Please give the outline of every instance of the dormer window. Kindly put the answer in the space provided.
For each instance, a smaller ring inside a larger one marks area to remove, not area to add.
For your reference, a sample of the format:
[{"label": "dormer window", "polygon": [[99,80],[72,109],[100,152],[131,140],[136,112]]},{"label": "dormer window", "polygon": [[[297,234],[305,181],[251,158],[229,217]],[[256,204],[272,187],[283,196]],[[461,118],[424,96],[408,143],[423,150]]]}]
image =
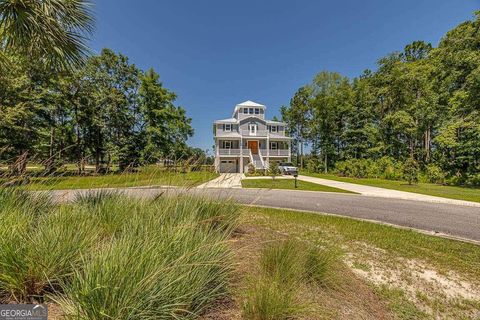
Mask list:
[{"label": "dormer window", "polygon": [[225,124],[224,127],[224,131],[227,132],[231,132],[232,128],[232,125],[230,124]]},{"label": "dormer window", "polygon": [[244,114],[248,114],[248,108],[243,108],[244,111],[243,112]]},{"label": "dormer window", "polygon": [[255,108],[255,114],[258,115],[260,111],[259,112],[259,108]]},{"label": "dormer window", "polygon": [[277,126],[271,126],[270,128],[272,129],[270,130],[272,133],[276,133],[277,131]]},{"label": "dormer window", "polygon": [[249,108],[249,114],[254,114],[254,108]]}]

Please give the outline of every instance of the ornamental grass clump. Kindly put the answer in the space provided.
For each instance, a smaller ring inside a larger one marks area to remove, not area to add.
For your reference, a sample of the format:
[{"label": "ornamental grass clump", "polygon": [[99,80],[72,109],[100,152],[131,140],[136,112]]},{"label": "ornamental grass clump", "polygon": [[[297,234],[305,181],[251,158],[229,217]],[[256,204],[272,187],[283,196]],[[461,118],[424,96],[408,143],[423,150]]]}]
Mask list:
[{"label": "ornamental grass clump", "polygon": [[200,313],[214,301],[226,294],[232,268],[231,253],[227,242],[237,223],[238,209],[230,203],[220,203],[210,200],[183,195],[158,197],[154,199],[134,199],[115,193],[98,193],[80,196],[71,204],[54,204],[47,198],[38,198],[11,190],[1,192],[0,216],[3,222],[0,226],[0,296],[1,302],[34,302],[53,301],[57,303],[67,318],[84,319],[151,319],[192,318]]},{"label": "ornamental grass clump", "polygon": [[330,285],[337,255],[332,251],[318,248],[312,245],[289,239],[267,244],[261,253],[259,261],[259,272],[249,279],[243,306],[244,318],[252,320],[279,320],[296,319],[309,313],[309,304],[301,298],[301,290],[306,290],[313,285],[319,287]]}]

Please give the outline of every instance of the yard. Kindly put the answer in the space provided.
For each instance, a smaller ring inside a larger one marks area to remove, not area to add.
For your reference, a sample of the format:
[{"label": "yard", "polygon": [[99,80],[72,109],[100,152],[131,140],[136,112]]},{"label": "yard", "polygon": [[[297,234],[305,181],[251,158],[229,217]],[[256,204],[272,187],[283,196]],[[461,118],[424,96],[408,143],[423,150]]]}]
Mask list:
[{"label": "yard", "polygon": [[301,174],[309,176],[338,181],[358,184],[402,191],[410,192],[447,198],[477,202],[480,202],[480,188],[455,186],[450,186],[428,183],[421,183],[409,185],[406,181],[400,181],[380,179],[357,178],[341,177],[331,174],[312,173],[306,172],[301,172]]},{"label": "yard", "polygon": [[[80,176],[69,173],[62,176],[32,177],[25,188],[30,190],[77,189],[100,188],[123,187],[156,186],[176,186],[193,187],[217,177],[217,173],[206,171],[190,171],[183,173],[167,170],[166,168],[158,166],[146,166],[133,173],[112,173],[101,175],[90,175]],[[8,181],[4,179],[4,182]]]},{"label": "yard", "polygon": [[285,210],[237,206],[229,202],[211,200],[185,195],[165,195],[151,199],[135,199],[104,191],[78,197],[73,203],[56,204],[45,194],[33,194],[13,188],[0,190],[0,245],[4,250],[0,251],[0,303],[44,302],[49,304],[49,313],[52,319],[78,318],[89,319],[157,319],[162,318],[276,320],[301,319],[470,319],[480,311],[480,249],[477,245],[427,235],[408,230],[340,217]]},{"label": "yard", "polygon": [[247,188],[256,188],[279,189],[287,189],[298,190],[315,191],[332,192],[349,193],[353,193],[348,191],[336,188],[326,186],[304,181],[297,180],[297,188],[295,188],[295,183],[294,179],[274,178],[276,179],[268,178],[264,178],[262,179],[246,179],[242,180],[242,187]]}]

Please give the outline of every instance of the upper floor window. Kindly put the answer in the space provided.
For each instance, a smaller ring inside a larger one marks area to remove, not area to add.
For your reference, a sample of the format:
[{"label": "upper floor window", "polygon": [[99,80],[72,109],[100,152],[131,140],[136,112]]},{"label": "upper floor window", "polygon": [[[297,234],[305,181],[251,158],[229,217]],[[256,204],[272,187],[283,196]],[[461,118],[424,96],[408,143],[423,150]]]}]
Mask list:
[{"label": "upper floor window", "polygon": [[248,114],[248,108],[244,108],[243,111],[244,114]]},{"label": "upper floor window", "polygon": [[274,133],[277,132],[277,126],[271,126],[270,128],[272,129],[270,131]]},{"label": "upper floor window", "polygon": [[249,108],[249,114],[254,114],[254,108]]},{"label": "upper floor window", "polygon": [[278,146],[277,142],[271,142],[270,145],[271,143],[270,149],[275,150],[276,150]]},{"label": "upper floor window", "polygon": [[230,124],[224,124],[224,131],[227,132],[231,132],[232,128],[232,125]]},{"label": "upper floor window", "polygon": [[223,148],[226,149],[231,149],[231,141],[223,141]]},{"label": "upper floor window", "polygon": [[260,110],[259,112],[259,108],[255,108],[255,114],[259,114]]}]

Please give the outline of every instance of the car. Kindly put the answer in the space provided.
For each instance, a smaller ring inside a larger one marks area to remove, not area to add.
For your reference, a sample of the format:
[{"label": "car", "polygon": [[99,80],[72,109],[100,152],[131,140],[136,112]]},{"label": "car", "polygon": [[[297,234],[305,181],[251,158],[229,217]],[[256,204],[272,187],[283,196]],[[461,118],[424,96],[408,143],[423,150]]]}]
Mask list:
[{"label": "car", "polygon": [[283,162],[279,164],[279,168],[280,172],[284,175],[298,175],[298,168],[293,165],[292,163],[288,162]]}]

